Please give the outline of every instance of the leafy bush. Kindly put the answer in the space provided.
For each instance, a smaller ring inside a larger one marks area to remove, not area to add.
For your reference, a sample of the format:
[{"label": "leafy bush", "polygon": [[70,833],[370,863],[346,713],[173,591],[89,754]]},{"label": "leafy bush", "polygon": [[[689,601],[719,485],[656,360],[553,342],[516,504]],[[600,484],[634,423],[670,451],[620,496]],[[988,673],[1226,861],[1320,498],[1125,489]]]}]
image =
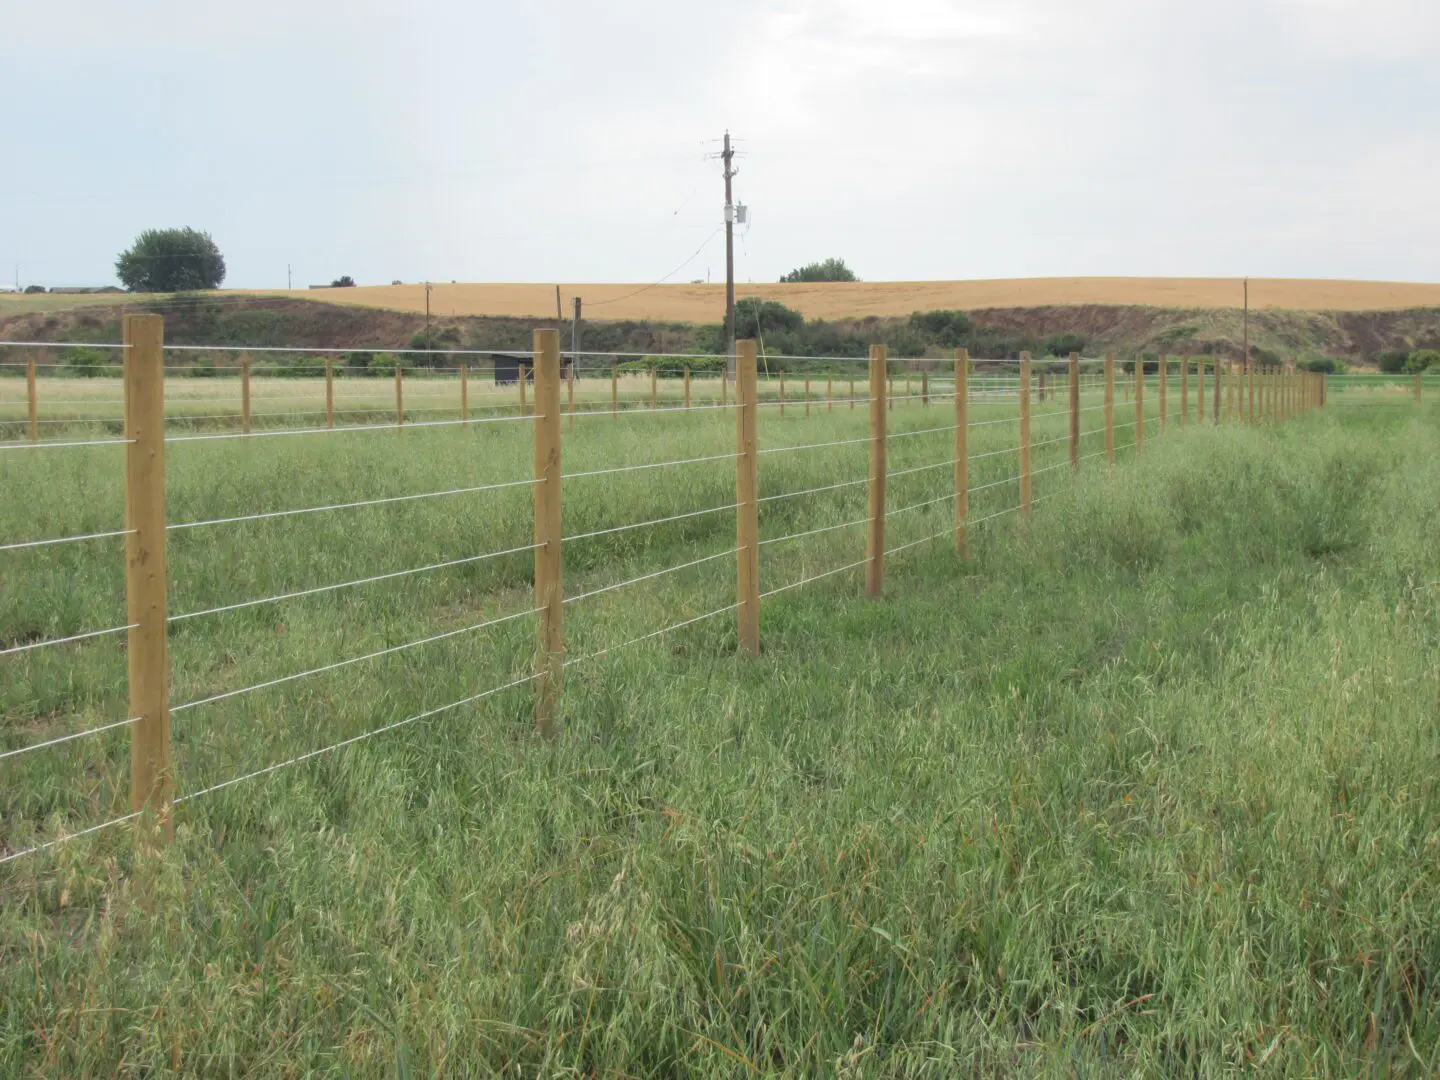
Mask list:
[{"label": "leafy bush", "polygon": [[763,336],[782,331],[798,331],[804,326],[804,318],[802,314],[778,302],[753,298],[746,298],[736,301],[735,314],[737,337],[747,337],[757,332]]},{"label": "leafy bush", "polygon": [[130,249],[121,253],[116,262],[116,274],[129,291],[170,293],[191,290],[217,289],[227,275],[224,259],[210,234],[189,228],[180,229],[148,230],[142,232]]},{"label": "leafy bush", "polygon": [[112,365],[109,358],[103,350],[80,346],[65,350],[61,357],[64,373],[73,376],[90,378],[120,374],[120,365]]},{"label": "leafy bush", "polygon": [[410,370],[413,366],[409,357],[395,355],[387,353],[376,353],[371,357],[366,366],[367,375],[383,377],[392,376],[398,367],[401,371]]},{"label": "leafy bush", "polygon": [[332,281],[331,288],[350,287],[355,287],[355,281],[350,275],[345,275]]},{"label": "leafy bush", "polygon": [[1089,341],[1082,335],[1068,332],[1052,334],[1046,338],[1042,350],[1048,355],[1067,358],[1070,353],[1083,353]]},{"label": "leafy bush", "polygon": [[830,258],[819,262],[812,263],[796,269],[780,278],[781,283],[823,282],[853,282],[858,280],[857,276],[846,264],[842,258]]},{"label": "leafy bush", "polygon": [[1331,374],[1344,370],[1344,362],[1333,357],[1325,356],[1304,356],[1298,362],[1298,367],[1302,370],[1316,373]]},{"label": "leafy bush", "polygon": [[963,345],[973,332],[973,323],[966,313],[956,310],[936,310],[927,312],[914,312],[909,319],[909,329],[935,344],[951,348]]},{"label": "leafy bush", "polygon": [[24,290],[25,295],[43,294],[47,292],[46,287],[39,285],[29,285]]},{"label": "leafy bush", "polygon": [[1414,352],[1409,356],[1404,369],[1406,373],[1417,374],[1425,371],[1433,367],[1440,371],[1440,351],[1429,349],[1422,349]]},{"label": "leafy bush", "polygon": [[1403,372],[1410,358],[1410,351],[1401,349],[1389,349],[1380,351],[1374,354],[1373,359],[1381,372],[1392,374],[1398,374]]}]

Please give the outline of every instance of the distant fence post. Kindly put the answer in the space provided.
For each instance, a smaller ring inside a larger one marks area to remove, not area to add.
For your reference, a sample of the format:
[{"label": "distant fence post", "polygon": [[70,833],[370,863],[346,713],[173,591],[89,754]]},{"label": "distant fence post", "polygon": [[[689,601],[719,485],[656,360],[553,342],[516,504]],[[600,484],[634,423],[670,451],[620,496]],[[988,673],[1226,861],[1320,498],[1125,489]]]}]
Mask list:
[{"label": "distant fence post", "polygon": [[922,406],[928,407],[930,403],[928,371],[922,372],[921,394]]},{"label": "distant fence post", "polygon": [[827,412],[833,412],[833,372],[827,372],[826,393]]},{"label": "distant fence post", "polygon": [[1180,425],[1183,429],[1188,426],[1189,418],[1189,376],[1190,356],[1180,356]]},{"label": "distant fence post", "polygon": [[752,657],[759,656],[759,605],[758,486],[757,430],[758,418],[757,368],[756,344],[754,340],[736,341],[737,521],[737,637],[740,651]]},{"label": "distant fence post", "polygon": [[728,405],[728,363],[721,369],[721,386],[720,403],[722,407]]},{"label": "distant fence post", "polygon": [[249,435],[252,430],[251,385],[251,362],[248,356],[244,356],[241,361],[242,395],[242,432]]},{"label": "distant fence post", "polygon": [[534,553],[535,600],[538,611],[537,663],[534,706],[534,726],[545,736],[555,735],[564,662],[562,566],[562,503],[559,332],[553,329],[534,330],[533,347],[535,364],[534,497],[535,548]]},{"label": "distant fence post", "polygon": [[1197,358],[1197,415],[1198,421],[1202,426],[1205,421],[1206,411],[1205,370],[1206,359],[1203,355]]},{"label": "distant fence post", "polygon": [[652,411],[658,410],[658,365],[652,362],[650,366],[650,373],[651,407]]},{"label": "distant fence post", "polygon": [[852,377],[849,381],[849,391],[850,407],[853,412],[856,407],[855,381]]},{"label": "distant fence post", "polygon": [[611,381],[612,414],[617,420],[619,415],[618,382],[618,362],[612,362]]},{"label": "distant fence post", "polygon": [[1080,373],[1078,352],[1071,352],[1068,361],[1069,432],[1069,450],[1072,469],[1079,469],[1080,432]]},{"label": "distant fence post", "polygon": [[893,402],[888,402],[888,353],[885,345],[871,345],[869,360],[870,390],[870,451],[868,497],[869,519],[867,533],[866,596],[879,599],[883,593],[883,571],[887,475],[886,418],[887,408],[893,408]]},{"label": "distant fence post", "polygon": [[[36,362],[33,356],[26,359],[26,366],[28,421],[28,435],[31,442],[39,442],[38,401]],[[1418,381],[1417,383],[1417,401],[1418,399]]]},{"label": "distant fence post", "polygon": [[395,391],[395,402],[396,422],[397,426],[403,426],[404,422],[403,387],[403,367],[397,355],[394,373]]},{"label": "distant fence post", "polygon": [[468,401],[468,364],[462,361],[459,365],[460,395],[460,407],[461,419],[467,427],[469,418]]},{"label": "distant fence post", "polygon": [[804,396],[804,416],[808,419],[811,414],[811,379],[808,375],[804,380],[803,388]]},{"label": "distant fence post", "polygon": [[1144,357],[1141,353],[1136,356],[1135,385],[1135,436],[1134,440],[1135,456],[1139,457],[1143,449],[1144,431]]},{"label": "distant fence post", "polygon": [[684,408],[687,411],[691,409],[691,371],[688,364],[684,366],[683,377],[683,386]]},{"label": "distant fence post", "polygon": [[1167,423],[1168,391],[1167,385],[1168,357],[1162,352],[1159,357],[1159,429],[1163,433]]},{"label": "distant fence post", "polygon": [[1220,360],[1218,354],[1214,360],[1214,373],[1212,409],[1212,423],[1218,427],[1222,420],[1222,412],[1221,408],[1222,398],[1221,371]]},{"label": "distant fence post", "polygon": [[1107,462],[1114,464],[1115,456],[1114,421],[1115,357],[1114,353],[1107,353],[1104,358],[1104,411],[1105,449]]},{"label": "distant fence post", "polygon": [[157,827],[167,843],[173,834],[172,805],[174,782],[171,760],[167,618],[166,494],[164,452],[163,318],[157,315],[126,315],[123,320],[126,448],[125,459],[126,591],[128,624],[127,657],[131,737],[131,811],[147,813],[141,828]]},{"label": "distant fence post", "polygon": [[1021,513],[1028,518],[1032,508],[1031,443],[1031,356],[1029,352],[1021,352],[1020,364],[1019,409],[1019,480]]},{"label": "distant fence post", "polygon": [[893,377],[887,375],[886,380],[886,384],[887,391],[886,393],[888,411],[893,411],[894,405],[894,382]]},{"label": "distant fence post", "polygon": [[968,516],[968,412],[969,356],[967,348],[959,348],[955,350],[954,367],[955,395],[955,449],[954,472],[955,504],[955,544],[957,553],[963,557],[966,552],[966,524]]},{"label": "distant fence post", "polygon": [[[326,416],[328,429],[334,429],[334,380],[333,359],[326,358],[325,364],[326,396]],[[464,377],[462,368],[462,411],[463,409]]]},{"label": "distant fence post", "polygon": [[786,373],[783,367],[779,372],[779,415],[782,419],[785,415],[786,401]]},{"label": "distant fence post", "polygon": [[1252,360],[1246,360],[1246,375],[1248,383],[1247,401],[1248,415],[1248,424],[1252,427],[1256,426],[1256,365]]},{"label": "distant fence post", "polygon": [[[567,422],[569,429],[573,430],[573,424],[575,409],[575,392],[576,370],[578,358],[572,358],[567,374]],[[688,368],[687,370],[687,383],[688,381]]]}]

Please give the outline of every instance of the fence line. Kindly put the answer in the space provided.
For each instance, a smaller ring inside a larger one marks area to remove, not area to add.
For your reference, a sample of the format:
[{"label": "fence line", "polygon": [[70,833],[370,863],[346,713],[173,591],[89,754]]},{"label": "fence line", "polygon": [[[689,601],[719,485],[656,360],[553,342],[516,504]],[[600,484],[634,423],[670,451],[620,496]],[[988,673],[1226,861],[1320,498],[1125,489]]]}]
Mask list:
[{"label": "fence line", "polygon": [[[534,407],[525,402],[526,373],[519,379],[521,414],[404,425],[418,427],[533,420],[535,471],[529,479],[196,521],[168,523],[164,520],[163,448],[171,443],[351,430],[394,430],[404,422],[403,381],[396,378],[396,423],[361,427],[188,436],[164,436],[164,353],[159,316],[125,316],[125,439],[0,445],[0,450],[75,445],[126,445],[126,529],[1,544],[3,552],[119,537],[127,542],[127,623],[122,626],[11,646],[0,657],[130,631],[128,654],[131,705],[126,718],[1,752],[1,761],[122,728],[132,732],[132,813],[5,855],[2,864],[118,824],[153,817],[168,832],[175,806],[528,683],[533,685],[535,725],[549,735],[558,722],[562,675],[566,668],[734,611],[743,653],[758,653],[760,600],[864,567],[866,595],[881,597],[885,559],[951,534],[962,554],[967,528],[1029,510],[1052,495],[1031,496],[1032,479],[1102,457],[1115,460],[1115,432],[1131,428],[1138,457],[1146,422],[1168,423],[1169,390],[1161,370],[1159,416],[1146,415],[1145,372],[1137,366],[1132,385],[1136,420],[1115,424],[1115,357],[1105,357],[1103,379],[1087,384],[1104,390],[1104,404],[1082,407],[1076,356],[1070,359],[1068,408],[1031,412],[1032,396],[1061,400],[1054,381],[1033,385],[1030,356],[1022,355],[1015,390],[1020,416],[971,420],[968,407],[989,393],[963,349],[955,353],[955,393],[936,393],[923,372],[920,394],[891,395],[894,378],[885,347],[872,348],[867,396],[835,398],[829,379],[825,403],[866,401],[871,416],[865,437],[759,448],[755,434],[761,409],[785,406],[783,376],[779,400],[760,400],[755,343],[738,346],[734,403],[694,405],[687,370],[685,406],[654,408],[642,412],[735,410],[737,430],[736,452],[563,473],[560,419],[574,414],[571,380],[562,406],[562,372],[556,331],[534,334]],[[535,542],[521,546],[178,615],[166,614],[165,536],[170,532],[523,487],[535,493]],[[530,617],[537,616],[536,669],[527,676],[197,791],[175,796],[169,744],[172,715]],[[165,631],[168,624],[527,552],[534,557],[536,603],[524,610],[175,705],[165,698],[170,673]],[[564,657],[563,611],[573,604],[736,556],[737,602],[580,657]],[[734,460],[738,468],[733,502],[564,536],[559,526],[563,481]],[[565,597],[559,583],[564,544],[730,512],[737,513],[737,544],[721,551]],[[1229,374],[1230,420],[1248,422],[1276,424],[1326,404],[1325,377],[1266,369],[1241,376]],[[760,497],[755,486],[759,456],[865,445],[870,462],[866,477]],[[761,548],[867,526],[866,557],[762,592],[759,586]],[[866,516],[760,540],[757,526],[759,505],[862,486],[868,487]],[[886,546],[885,521],[947,502],[955,506],[955,523],[922,538]],[[897,440],[954,432],[956,451],[943,459],[890,471],[886,448]],[[887,418],[897,402],[953,400],[955,423],[889,432]],[[888,481],[953,468],[953,490],[900,507],[887,505]],[[967,440],[970,429],[1018,423],[1019,445],[971,454]],[[980,517],[969,516],[970,495],[1019,483],[1018,504]],[[1019,473],[976,484],[969,483],[969,463],[1018,453]],[[1069,416],[1068,434],[1032,441],[1031,419]],[[1068,458],[1032,470],[1032,451],[1069,443]],[[1188,362],[1181,364],[1180,423],[1190,422]],[[1104,411],[1104,427],[1081,431],[1081,413]],[[1081,439],[1104,434],[1106,449],[1080,455]],[[1204,420],[1203,363],[1195,418]],[[1211,405],[1212,422],[1222,423],[1221,408]]]}]

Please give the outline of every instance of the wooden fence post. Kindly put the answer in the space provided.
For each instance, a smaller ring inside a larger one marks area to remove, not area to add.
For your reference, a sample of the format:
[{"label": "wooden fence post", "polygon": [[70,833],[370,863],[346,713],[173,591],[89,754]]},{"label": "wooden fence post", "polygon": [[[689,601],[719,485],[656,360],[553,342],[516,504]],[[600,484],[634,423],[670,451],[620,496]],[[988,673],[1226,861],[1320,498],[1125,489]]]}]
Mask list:
[{"label": "wooden fence post", "polygon": [[1182,428],[1187,427],[1189,420],[1189,374],[1190,356],[1181,356],[1180,361],[1180,424]]},{"label": "wooden fence post", "polygon": [[691,371],[688,364],[684,366],[683,383],[684,409],[688,411],[691,409]]},{"label": "wooden fence post", "polygon": [[866,596],[879,599],[883,593],[883,574],[887,473],[886,416],[887,408],[893,408],[893,402],[888,402],[888,353],[885,345],[871,345],[869,361],[870,387],[870,450],[868,500],[869,517],[867,535]]},{"label": "wooden fence post", "polygon": [[737,634],[740,651],[752,657],[759,656],[759,605],[758,488],[757,440],[758,410],[756,345],[754,339],[736,342],[737,521]]},{"label": "wooden fence post", "polygon": [[1105,451],[1108,462],[1113,464],[1115,457],[1114,421],[1115,357],[1114,353],[1107,353],[1104,358],[1104,413]]},{"label": "wooden fence post", "polygon": [[1080,433],[1080,387],[1079,356],[1078,352],[1070,352],[1068,367],[1069,420],[1069,447],[1071,468],[1078,470],[1079,465]]},{"label": "wooden fence post", "polygon": [[804,414],[807,419],[811,416],[811,379],[807,376],[804,381]]},{"label": "wooden fence post", "polygon": [[395,388],[395,398],[396,422],[397,426],[403,426],[404,422],[403,387],[403,368],[397,355],[394,372]]},{"label": "wooden fence post", "polygon": [[1168,390],[1167,385],[1168,357],[1162,352],[1159,358],[1159,430],[1163,433],[1167,423]]},{"label": "wooden fence post", "polygon": [[534,718],[536,729],[547,737],[556,734],[564,663],[562,562],[562,505],[559,332],[553,329],[534,330],[533,345],[535,367],[534,476],[534,524],[535,532],[534,573],[538,628]]},{"label": "wooden fence post", "polygon": [[654,363],[650,364],[651,388],[651,407],[652,411],[658,410],[658,366]]},{"label": "wooden fence post", "polygon": [[460,385],[460,407],[461,419],[465,426],[468,426],[469,413],[468,404],[468,363],[461,362],[458,369]]},{"label": "wooden fence post", "polygon": [[31,442],[39,442],[38,401],[36,362],[33,356],[26,359],[28,435]]},{"label": "wooden fence post", "polygon": [[849,389],[850,407],[853,412],[856,407],[855,381],[852,377],[849,381]]},{"label": "wooden fence post", "polygon": [[618,362],[612,362],[611,382],[612,414],[617,420],[619,416],[618,400]]},{"label": "wooden fence post", "polygon": [[527,392],[528,372],[526,363],[522,360],[517,363],[519,391],[519,412],[521,416],[528,415]]},{"label": "wooden fence post", "polygon": [[894,405],[894,381],[892,376],[887,375],[886,382],[886,386],[887,392],[886,394],[888,411],[893,411]]},{"label": "wooden fence post", "polygon": [[963,557],[966,553],[966,524],[968,516],[968,414],[969,356],[967,348],[959,348],[955,350],[954,367],[955,391],[955,449],[954,472],[955,504],[955,544],[957,553]]},{"label": "wooden fence post", "polygon": [[128,629],[127,657],[130,717],[135,720],[131,727],[131,808],[146,814],[141,827],[145,832],[156,827],[167,843],[173,834],[172,804],[174,783],[171,761],[167,614],[166,495],[164,448],[163,318],[157,315],[125,315],[123,322],[124,357],[125,463],[126,586]]},{"label": "wooden fence post", "polygon": [[928,371],[922,372],[921,396],[922,406],[928,407],[930,403]]},{"label": "wooden fence post", "polygon": [[826,394],[827,412],[833,412],[833,373],[827,373]]},{"label": "wooden fence post", "polygon": [[242,432],[249,435],[252,430],[251,387],[251,360],[247,357],[242,357],[241,364],[242,390]]},{"label": "wooden fence post", "polygon": [[[328,429],[334,429],[334,381],[333,360],[327,358],[325,362],[326,397],[326,416]],[[463,367],[462,369],[462,402],[463,398]]]},{"label": "wooden fence post", "polygon": [[[573,357],[568,367],[566,383],[567,383],[567,427],[573,431],[573,422],[575,410],[575,390],[577,359]],[[688,383],[688,368],[687,370],[687,385]]]},{"label": "wooden fence post", "polygon": [[1028,518],[1032,508],[1031,444],[1031,356],[1029,352],[1022,352],[1020,360],[1019,413],[1019,480],[1021,513]]},{"label": "wooden fence post", "polygon": [[1144,432],[1144,359],[1143,354],[1137,354],[1135,377],[1135,433],[1134,444],[1136,458],[1140,456],[1143,448]]},{"label": "wooden fence post", "polygon": [[783,368],[779,372],[779,415],[782,419],[785,415],[786,399],[786,374]]},{"label": "wooden fence post", "polygon": [[1205,358],[1203,355],[1197,358],[1197,405],[1198,421],[1202,426],[1205,421]]}]

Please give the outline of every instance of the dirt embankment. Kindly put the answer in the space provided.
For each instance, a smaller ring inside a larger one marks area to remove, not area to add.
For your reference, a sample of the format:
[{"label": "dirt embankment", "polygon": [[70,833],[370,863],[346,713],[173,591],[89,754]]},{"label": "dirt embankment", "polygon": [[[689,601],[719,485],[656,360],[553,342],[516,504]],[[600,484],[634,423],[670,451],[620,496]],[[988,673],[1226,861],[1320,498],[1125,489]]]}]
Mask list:
[{"label": "dirt embankment", "polygon": [[[409,346],[426,330],[424,314],[286,298],[233,296],[100,306],[0,317],[0,340],[118,342],[121,316],[126,311],[156,311],[166,317],[166,340],[172,344],[207,345],[226,350],[265,346],[384,350]],[[993,339],[1001,336],[1014,347],[1042,351],[1047,338],[1057,334],[1079,334],[1089,354],[1110,350],[1123,354],[1139,351],[1242,356],[1245,331],[1243,312],[1234,308],[1194,309],[1098,304],[975,308],[969,313],[978,330]],[[1440,347],[1440,307],[1403,310],[1315,312],[1264,309],[1250,313],[1250,346],[1282,357],[1311,353],[1366,359],[1379,349]],[[701,328],[694,324],[631,320],[586,320],[582,345],[593,352],[698,352]],[[433,318],[430,331],[438,348],[528,349],[535,327],[559,327],[568,338],[569,324],[552,319],[444,315]],[[904,325],[906,317],[831,320],[841,335],[883,340],[884,330]]]}]

